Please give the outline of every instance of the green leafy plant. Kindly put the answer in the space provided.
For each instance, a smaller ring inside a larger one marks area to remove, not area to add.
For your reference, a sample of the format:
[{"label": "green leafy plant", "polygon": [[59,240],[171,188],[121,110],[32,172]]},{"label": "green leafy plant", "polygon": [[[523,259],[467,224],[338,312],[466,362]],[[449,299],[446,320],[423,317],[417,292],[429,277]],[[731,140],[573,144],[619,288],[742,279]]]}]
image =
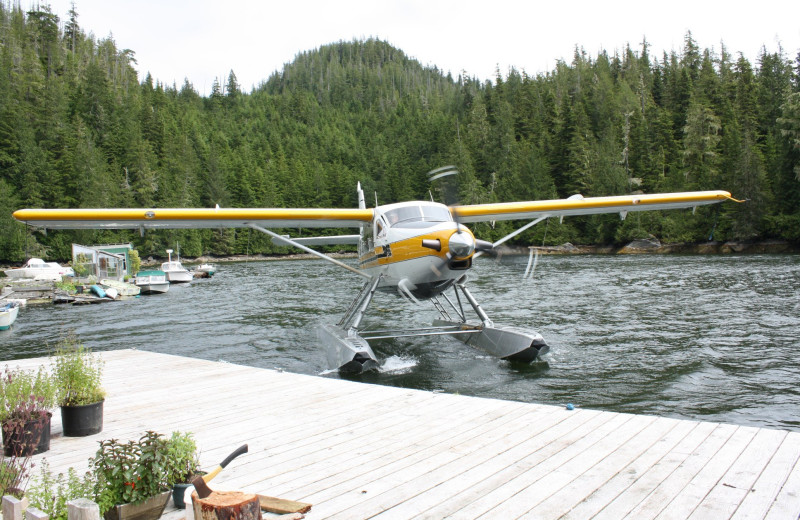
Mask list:
[{"label": "green leafy plant", "polygon": [[31,455],[37,448],[45,428],[49,428],[51,413],[47,410],[55,405],[56,388],[51,376],[41,365],[37,371],[17,369],[12,371],[6,366],[0,378],[0,420],[2,424],[3,450],[13,457],[22,457]]},{"label": "green leafy plant", "polygon": [[138,251],[134,249],[128,252],[130,262],[129,271],[128,269],[130,275],[134,275],[139,272],[141,265],[141,259]]},{"label": "green leafy plant", "polygon": [[0,496],[10,495],[20,499],[24,494],[30,475],[30,468],[32,467],[30,454],[25,454],[18,456],[13,453],[6,457],[4,451],[0,449]]},{"label": "green leafy plant", "polygon": [[70,467],[66,474],[62,473],[55,475],[51,472],[48,461],[43,458],[38,477],[34,478],[25,494],[31,505],[48,514],[50,520],[67,520],[67,502],[77,498],[95,499],[96,478],[90,471],[80,476],[74,468]]},{"label": "green leafy plant", "polygon": [[115,439],[101,441],[95,457],[89,461],[97,480],[95,487],[95,500],[100,507],[101,515],[118,504],[139,503],[169,489],[167,466],[169,454],[168,446],[169,440],[159,433],[148,431],[137,441],[121,442]]},{"label": "green leafy plant", "polygon": [[60,290],[67,292],[69,294],[73,294],[77,292],[76,285],[71,281],[60,281],[55,283],[55,287]]},{"label": "green leafy plant", "polygon": [[103,363],[99,356],[92,354],[90,350],[82,346],[74,335],[69,335],[61,340],[51,361],[54,379],[58,389],[58,403],[62,406],[77,406],[95,403],[104,399],[105,393],[102,387],[102,373]]},{"label": "green leafy plant", "polygon": [[0,422],[4,423],[11,419],[23,419],[27,416],[40,415],[55,406],[57,391],[54,381],[50,374],[41,365],[37,371],[20,369],[12,370],[6,365],[0,378]]},{"label": "green leafy plant", "polygon": [[178,431],[173,432],[166,447],[167,451],[166,469],[167,473],[167,480],[170,485],[180,483],[189,483],[196,475],[200,474],[199,465],[199,456],[193,435],[189,432],[183,433]]},{"label": "green leafy plant", "polygon": [[90,258],[87,254],[83,253],[79,253],[72,266],[75,273],[76,277],[82,278],[88,275],[90,271]]}]

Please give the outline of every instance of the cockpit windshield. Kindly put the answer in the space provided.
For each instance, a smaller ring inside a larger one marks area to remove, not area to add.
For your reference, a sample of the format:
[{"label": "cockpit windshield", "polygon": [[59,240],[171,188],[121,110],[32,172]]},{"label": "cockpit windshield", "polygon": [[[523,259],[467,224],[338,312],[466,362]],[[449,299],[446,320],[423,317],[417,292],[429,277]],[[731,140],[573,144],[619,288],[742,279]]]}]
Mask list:
[{"label": "cockpit windshield", "polygon": [[452,218],[448,208],[441,206],[433,206],[424,205],[420,206],[406,206],[390,210],[385,213],[385,217],[390,226],[409,227],[417,227],[422,223],[451,222]]}]

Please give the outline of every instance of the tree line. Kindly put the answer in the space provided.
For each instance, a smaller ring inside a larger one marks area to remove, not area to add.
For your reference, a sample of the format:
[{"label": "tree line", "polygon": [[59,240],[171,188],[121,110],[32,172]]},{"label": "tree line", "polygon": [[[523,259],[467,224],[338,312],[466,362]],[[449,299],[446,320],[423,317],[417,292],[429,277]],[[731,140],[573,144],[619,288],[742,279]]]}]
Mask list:
[{"label": "tree line", "polygon": [[[134,49],[119,49],[111,37],[98,39],[81,30],[74,6],[63,23],[46,4],[25,12],[19,5],[0,4],[0,261],[22,261],[27,255],[67,260],[71,243],[133,242],[143,256],[160,256],[178,241],[184,256],[287,252],[250,230],[182,230],[139,233],[130,231],[65,231],[43,234],[14,221],[10,214],[21,207],[355,207],[357,181],[379,204],[412,199],[445,198],[442,187],[429,183],[426,172],[451,163],[458,168],[457,201],[465,203],[562,198],[577,193],[590,196],[714,189],[727,189],[747,204],[728,203],[691,211],[635,213],[623,221],[612,215],[571,218],[532,229],[515,238],[520,244],[616,243],[651,235],[670,242],[775,238],[800,242],[800,55],[791,60],[782,49],[772,53],[762,50],[755,65],[721,45],[719,52],[701,48],[688,32],[681,51],[653,55],[646,39],[638,47],[590,56],[578,46],[570,62],[560,61],[552,71],[531,75],[514,68],[487,81],[422,65],[386,42],[374,39],[335,42],[300,54],[249,92],[243,92],[233,71],[204,98],[188,80],[179,86],[162,84],[148,75],[139,80]],[[513,223],[478,224],[476,234],[486,240],[498,238],[511,230]]]}]

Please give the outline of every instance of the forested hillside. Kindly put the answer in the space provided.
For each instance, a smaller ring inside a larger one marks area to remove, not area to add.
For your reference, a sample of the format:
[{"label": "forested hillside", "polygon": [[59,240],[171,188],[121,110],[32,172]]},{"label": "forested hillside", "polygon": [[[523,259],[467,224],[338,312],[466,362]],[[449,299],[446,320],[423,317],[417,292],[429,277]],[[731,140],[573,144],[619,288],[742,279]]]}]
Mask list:
[{"label": "forested hillside", "polygon": [[[90,37],[80,28],[78,12],[62,22],[46,5],[30,12],[2,3],[0,7],[0,261],[22,261],[26,255],[66,260],[72,243],[134,242],[142,256],[159,255],[179,241],[183,255],[285,252],[249,230],[135,232],[35,232],[12,220],[11,211],[24,207],[280,207],[284,206],[355,207],[355,185],[360,180],[371,204],[440,195],[425,175],[432,168],[453,164],[460,170],[459,199],[464,203],[621,194],[722,188],[749,202],[676,212],[633,214],[623,222],[616,216],[575,218],[538,227],[517,237],[520,244],[615,243],[650,234],[670,241],[780,238],[800,242],[800,58],[763,51],[755,64],[723,47],[717,54],[704,49],[687,33],[681,53],[653,55],[646,42],[620,53],[589,56],[578,47],[571,62],[534,76],[516,70],[500,71],[491,82],[449,74],[421,64],[379,40],[338,42],[301,54],[251,92],[242,92],[233,71],[204,98],[189,83],[167,86],[138,75],[134,49],[118,49],[113,40]],[[485,239],[502,236],[513,224],[479,225],[476,234]]]}]

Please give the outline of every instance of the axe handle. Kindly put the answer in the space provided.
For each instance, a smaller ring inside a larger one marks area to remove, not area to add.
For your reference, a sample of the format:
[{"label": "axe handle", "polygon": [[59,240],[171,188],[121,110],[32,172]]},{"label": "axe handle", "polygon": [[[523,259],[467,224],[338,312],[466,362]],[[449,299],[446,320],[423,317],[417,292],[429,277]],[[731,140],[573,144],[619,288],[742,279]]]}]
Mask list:
[{"label": "axe handle", "polygon": [[238,448],[227,457],[220,463],[220,468],[224,468],[235,458],[243,454],[248,452],[248,445],[244,444]]},{"label": "axe handle", "polygon": [[224,459],[221,463],[210,472],[203,476],[203,481],[207,483],[209,482],[224,468],[235,458],[243,454],[248,452],[248,445],[244,444],[238,448]]}]

